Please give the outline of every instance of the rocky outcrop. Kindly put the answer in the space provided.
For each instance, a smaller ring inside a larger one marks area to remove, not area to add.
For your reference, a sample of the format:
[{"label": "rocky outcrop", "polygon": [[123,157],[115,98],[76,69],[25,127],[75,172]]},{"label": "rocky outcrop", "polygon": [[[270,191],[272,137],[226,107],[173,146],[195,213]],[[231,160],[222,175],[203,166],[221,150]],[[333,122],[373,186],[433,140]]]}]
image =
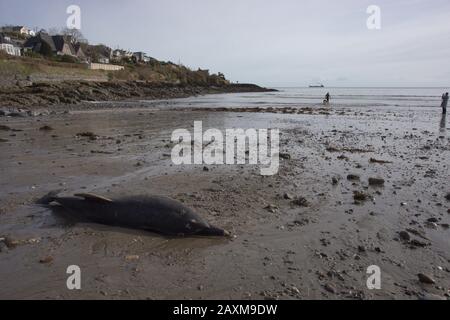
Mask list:
[{"label": "rocky outcrop", "polygon": [[251,84],[229,84],[221,86],[195,86],[166,83],[141,82],[137,81],[117,82],[80,82],[73,81],[69,82],[60,82],[38,83],[27,86],[18,86],[0,89],[0,106],[7,107],[25,107],[46,106],[68,104],[74,105],[87,101],[112,101],[142,99],[163,99],[178,98],[213,93],[252,92],[256,92],[273,91],[273,89],[267,89]]}]

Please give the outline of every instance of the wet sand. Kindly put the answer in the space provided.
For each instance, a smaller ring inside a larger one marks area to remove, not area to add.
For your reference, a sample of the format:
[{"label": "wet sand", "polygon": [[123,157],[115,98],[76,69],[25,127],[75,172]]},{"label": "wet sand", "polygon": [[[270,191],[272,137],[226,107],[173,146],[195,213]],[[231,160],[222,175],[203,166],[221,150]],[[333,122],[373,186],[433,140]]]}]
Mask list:
[{"label": "wet sand", "polygon": [[[345,107],[281,110],[262,110],[164,109],[153,105],[148,108],[101,109],[22,118],[0,118],[0,149],[0,238],[7,239],[0,242],[0,298],[21,299],[357,299],[393,299],[448,298],[450,286],[450,201],[445,198],[450,191],[449,178],[450,153],[448,119],[442,119],[439,110],[399,108],[394,110]],[[63,189],[63,193],[93,192],[110,197],[140,194],[166,195],[184,202],[213,224],[233,232],[233,239],[203,238],[170,238],[150,233],[70,221],[54,215],[50,210],[32,204],[36,199],[54,189]],[[194,121],[203,120],[203,128],[281,128],[281,152],[289,154],[291,159],[281,159],[279,174],[267,178],[260,175],[259,166],[245,165],[209,166],[206,172],[203,165],[174,166],[170,158],[172,130],[179,128],[192,129]],[[66,288],[66,268],[70,265],[79,265],[82,273],[82,289],[71,291]],[[366,270],[371,264],[381,267],[381,290],[368,290]],[[420,283],[417,273],[425,274],[434,279],[434,284]],[[369,186],[369,178],[384,178],[384,186]],[[77,136],[80,132],[94,132],[96,139]],[[54,130],[39,130],[47,124]]]}]

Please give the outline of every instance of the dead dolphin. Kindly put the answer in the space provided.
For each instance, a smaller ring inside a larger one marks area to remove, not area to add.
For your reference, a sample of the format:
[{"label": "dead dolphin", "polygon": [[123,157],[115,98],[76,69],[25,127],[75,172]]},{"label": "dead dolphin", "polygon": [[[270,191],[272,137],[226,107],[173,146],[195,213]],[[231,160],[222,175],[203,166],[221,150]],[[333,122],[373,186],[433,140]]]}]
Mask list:
[{"label": "dead dolphin", "polygon": [[46,205],[53,208],[55,203],[63,208],[72,217],[86,221],[102,224],[150,231],[168,235],[184,236],[189,235],[214,236],[229,236],[228,232],[219,228],[212,226],[192,210],[176,200],[167,197],[159,196],[136,196],[123,198],[114,200],[90,193],[76,194],[72,197],[59,197],[57,190],[48,194],[36,202],[37,204]]}]

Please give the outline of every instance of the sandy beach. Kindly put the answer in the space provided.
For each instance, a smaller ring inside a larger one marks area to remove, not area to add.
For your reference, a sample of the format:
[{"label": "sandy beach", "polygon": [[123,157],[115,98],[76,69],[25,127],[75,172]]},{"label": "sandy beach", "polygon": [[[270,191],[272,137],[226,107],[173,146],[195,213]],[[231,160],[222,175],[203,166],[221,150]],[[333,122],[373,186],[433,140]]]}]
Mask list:
[{"label": "sandy beach", "polygon": [[[293,106],[277,108],[195,108],[187,104],[169,109],[170,102],[149,105],[117,103],[104,106],[53,107],[57,111],[49,115],[21,117],[0,117],[0,239],[0,298],[15,299],[419,299],[445,299],[449,297],[450,277],[449,124],[436,108],[396,108]],[[165,195],[181,201],[212,223],[231,231],[233,238],[170,238],[151,233],[70,221],[34,204],[35,200],[56,188],[69,195],[79,192],[92,192],[113,198],[125,195],[152,194]],[[288,155],[280,160],[280,170],[275,176],[261,176],[256,165],[209,165],[174,166],[170,157],[172,131],[178,128],[192,128],[194,121],[202,120],[204,128],[280,128],[280,151]],[[77,264],[82,269],[82,290],[69,291],[66,286],[66,267]],[[368,290],[366,268],[375,264],[381,268],[381,290]],[[435,283],[428,284],[418,280],[420,272]]]}]

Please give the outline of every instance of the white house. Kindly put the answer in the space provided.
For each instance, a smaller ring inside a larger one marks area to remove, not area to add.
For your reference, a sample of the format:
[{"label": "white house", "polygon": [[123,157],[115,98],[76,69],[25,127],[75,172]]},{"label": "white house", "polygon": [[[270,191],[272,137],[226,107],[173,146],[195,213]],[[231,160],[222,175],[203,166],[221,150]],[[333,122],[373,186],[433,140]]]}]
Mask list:
[{"label": "white house", "polygon": [[115,49],[117,50],[113,50],[112,55],[112,60],[116,61],[120,61],[125,58],[130,58],[134,55],[133,54],[132,52],[120,49]]},{"label": "white house", "polygon": [[4,36],[0,34],[0,49],[1,51],[5,51],[7,54],[15,56],[21,56],[21,48],[15,45],[14,44],[9,37]]},{"label": "white house", "polygon": [[135,52],[134,51],[133,56],[136,62],[141,62],[148,63],[150,61],[150,57],[148,57],[146,53],[142,52]]},{"label": "white house", "polygon": [[36,34],[34,30],[30,29],[25,26],[4,26],[6,27],[2,27],[2,31],[5,32],[16,32],[20,34],[31,36],[35,36]]}]

